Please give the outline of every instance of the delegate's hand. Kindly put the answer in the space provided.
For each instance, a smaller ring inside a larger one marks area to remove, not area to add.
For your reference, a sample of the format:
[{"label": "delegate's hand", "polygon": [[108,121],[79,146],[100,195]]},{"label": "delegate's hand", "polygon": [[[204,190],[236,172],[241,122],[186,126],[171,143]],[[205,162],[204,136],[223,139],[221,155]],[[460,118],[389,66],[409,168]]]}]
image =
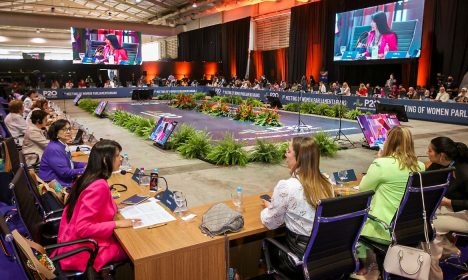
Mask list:
[{"label": "delegate's hand", "polygon": [[440,205],[443,206],[447,207],[452,208],[452,205],[451,200],[445,197],[443,197]]},{"label": "delegate's hand", "polygon": [[116,228],[120,228],[133,227],[135,225],[139,225],[137,224],[141,223],[141,219],[135,218],[133,219],[129,219],[119,220],[115,221],[116,224]]},{"label": "delegate's hand", "polygon": [[270,202],[263,199],[262,198],[263,206],[266,208],[268,208],[271,203]]}]

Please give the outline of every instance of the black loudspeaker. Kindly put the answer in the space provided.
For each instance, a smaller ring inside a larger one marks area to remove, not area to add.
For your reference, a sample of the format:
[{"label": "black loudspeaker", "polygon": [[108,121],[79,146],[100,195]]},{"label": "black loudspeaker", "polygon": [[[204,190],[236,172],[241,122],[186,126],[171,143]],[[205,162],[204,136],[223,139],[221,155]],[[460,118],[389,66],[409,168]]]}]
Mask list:
[{"label": "black loudspeaker", "polygon": [[132,90],[132,95],[131,99],[134,100],[150,100],[152,99],[154,90],[152,89],[139,89],[137,90]]},{"label": "black loudspeaker", "polygon": [[210,90],[209,89],[208,96],[213,97],[218,95],[216,93],[215,90]]},{"label": "black loudspeaker", "polygon": [[408,122],[408,118],[405,109],[406,108],[402,105],[397,105],[380,103],[376,103],[376,113],[379,114],[379,113],[384,114],[386,113],[391,114],[395,114],[400,122]]},{"label": "black loudspeaker", "polygon": [[268,103],[270,104],[271,108],[277,107],[279,109],[283,108],[282,107],[281,101],[280,101],[279,97],[267,96]]}]

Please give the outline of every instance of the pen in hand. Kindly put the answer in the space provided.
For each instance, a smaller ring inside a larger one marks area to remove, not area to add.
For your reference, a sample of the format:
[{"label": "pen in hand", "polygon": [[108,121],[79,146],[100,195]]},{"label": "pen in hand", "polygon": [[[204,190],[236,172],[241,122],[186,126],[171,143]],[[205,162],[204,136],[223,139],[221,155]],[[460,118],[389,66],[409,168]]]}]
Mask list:
[{"label": "pen in hand", "polygon": [[163,223],[161,224],[157,224],[149,227],[146,229],[151,229],[159,227],[166,225],[167,225],[167,223]]}]

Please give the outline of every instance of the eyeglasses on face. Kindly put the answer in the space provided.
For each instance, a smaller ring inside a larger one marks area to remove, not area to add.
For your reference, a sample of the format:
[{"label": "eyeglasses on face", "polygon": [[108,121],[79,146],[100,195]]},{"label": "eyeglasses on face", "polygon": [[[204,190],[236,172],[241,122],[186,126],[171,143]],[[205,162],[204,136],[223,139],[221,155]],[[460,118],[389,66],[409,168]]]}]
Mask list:
[{"label": "eyeglasses on face", "polygon": [[66,132],[71,132],[71,127],[65,127],[60,130]]}]

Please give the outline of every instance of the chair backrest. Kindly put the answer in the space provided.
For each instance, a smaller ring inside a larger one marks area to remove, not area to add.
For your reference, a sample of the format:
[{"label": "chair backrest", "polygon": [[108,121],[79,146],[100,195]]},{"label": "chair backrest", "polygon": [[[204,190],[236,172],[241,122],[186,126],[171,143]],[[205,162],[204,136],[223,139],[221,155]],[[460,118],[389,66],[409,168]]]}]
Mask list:
[{"label": "chair backrest", "polygon": [[41,239],[42,227],[44,223],[43,216],[44,218],[44,211],[34,195],[30,189],[28,185],[28,181],[25,168],[21,167],[15,175],[9,187],[13,190],[14,199],[16,204],[17,209],[33,240],[38,243],[41,243]]},{"label": "chair backrest", "polygon": [[11,133],[5,123],[3,117],[0,117],[0,132],[2,137],[4,138],[8,138],[12,137]]},{"label": "chair backrest", "polygon": [[[349,45],[347,49],[353,51],[356,49],[357,42],[361,34],[365,32],[369,32],[371,30],[371,26],[369,25],[365,25],[367,26],[358,26],[354,27],[353,32],[351,35],[350,45]],[[364,40],[363,43],[367,42],[367,40]]]},{"label": "chair backrest", "polygon": [[5,171],[14,173],[15,174],[20,167],[20,156],[15,142],[13,138],[6,138],[2,143],[3,148],[5,153]]},{"label": "chair backrest", "polygon": [[2,248],[2,252],[0,252],[0,275],[2,275],[2,279],[34,279],[34,275],[32,273],[29,269],[25,269],[26,262],[23,262],[24,255],[21,254],[19,248],[17,248],[10,230],[3,216],[0,214],[0,241]]},{"label": "chair backrest", "polygon": [[[420,242],[425,241],[422,200],[420,178],[418,172],[412,172],[409,176],[405,192],[397,212],[392,220],[390,225],[392,234],[392,241],[402,245],[407,245],[412,246],[416,245]],[[428,236],[431,241],[435,236],[432,224],[435,213],[448,187],[451,174],[455,168],[447,168],[445,169],[421,172],[424,201],[426,212],[426,220],[428,231]]]},{"label": "chair backrest", "polygon": [[122,46],[127,52],[128,60],[128,64],[131,65],[137,64],[137,60],[138,54],[139,43],[123,43]]},{"label": "chair backrest", "polygon": [[346,196],[321,200],[316,210],[315,217],[310,239],[306,250],[303,257],[303,267],[305,275],[308,275],[309,279],[322,279],[347,273],[351,273],[358,269],[358,261],[355,252],[356,244],[363,226],[367,218],[371,198],[374,193],[373,191],[368,191]]},{"label": "chair backrest", "polygon": [[392,31],[396,33],[398,42],[398,51],[409,51],[411,47],[412,44],[415,31],[418,21],[417,19],[413,20],[398,22],[393,22],[392,27]]}]

